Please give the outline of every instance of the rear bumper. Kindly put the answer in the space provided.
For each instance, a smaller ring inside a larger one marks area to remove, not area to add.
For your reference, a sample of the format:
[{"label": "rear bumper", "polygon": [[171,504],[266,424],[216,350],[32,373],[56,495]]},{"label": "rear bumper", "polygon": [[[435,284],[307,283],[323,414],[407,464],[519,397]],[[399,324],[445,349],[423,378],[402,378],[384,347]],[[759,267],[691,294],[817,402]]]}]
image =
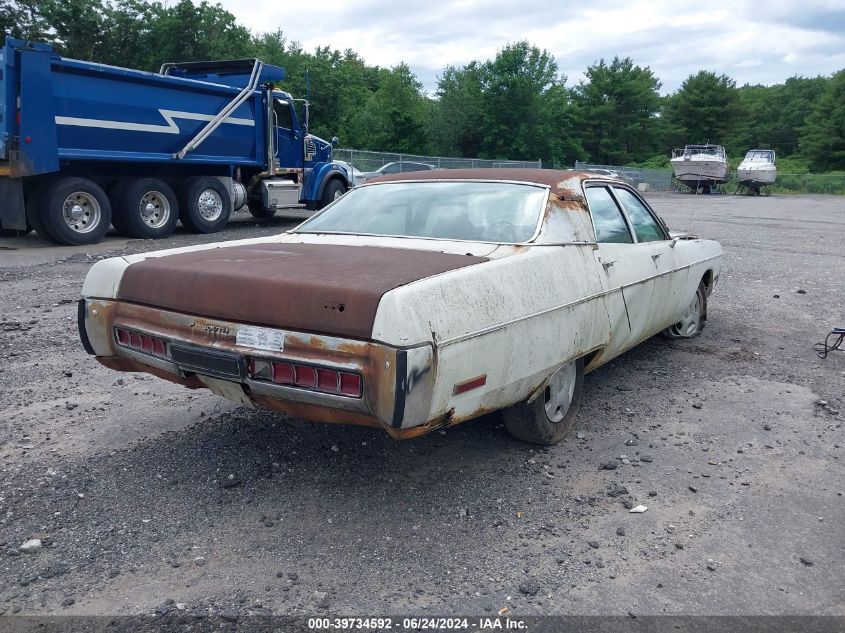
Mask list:
[{"label": "rear bumper", "polygon": [[[283,343],[281,350],[273,351],[237,344],[237,331],[248,325],[188,315],[115,300],[81,299],[78,312],[80,336],[85,349],[107,367],[121,371],[147,372],[190,388],[209,388],[217,394],[237,402],[277,410],[315,421],[382,427],[394,437],[414,437],[438,427],[442,421],[429,419],[434,378],[434,351],[430,345],[402,349],[377,343],[297,332],[275,330]],[[361,397],[353,397],[276,383],[250,372],[250,361],[277,361],[301,366],[360,375],[362,380]],[[166,352],[157,354],[130,348],[117,340],[116,327],[167,341]]]}]

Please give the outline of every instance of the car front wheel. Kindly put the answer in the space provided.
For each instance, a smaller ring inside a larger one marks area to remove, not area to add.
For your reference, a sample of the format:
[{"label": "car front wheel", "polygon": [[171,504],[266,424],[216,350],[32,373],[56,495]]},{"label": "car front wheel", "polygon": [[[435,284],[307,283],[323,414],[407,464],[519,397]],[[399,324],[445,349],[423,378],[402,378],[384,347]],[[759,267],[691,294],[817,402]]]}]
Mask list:
[{"label": "car front wheel", "polygon": [[680,320],[663,331],[663,335],[667,338],[672,339],[693,338],[699,335],[703,330],[706,324],[707,302],[707,297],[705,285],[701,281],[690,304],[686,309]]},{"label": "car front wheel", "polygon": [[567,434],[573,423],[581,404],[583,387],[584,366],[583,359],[577,359],[558,368],[552,375],[543,391],[531,401],[526,401],[513,405],[502,412],[506,428],[514,437],[527,442],[545,445],[552,445],[557,443]]}]

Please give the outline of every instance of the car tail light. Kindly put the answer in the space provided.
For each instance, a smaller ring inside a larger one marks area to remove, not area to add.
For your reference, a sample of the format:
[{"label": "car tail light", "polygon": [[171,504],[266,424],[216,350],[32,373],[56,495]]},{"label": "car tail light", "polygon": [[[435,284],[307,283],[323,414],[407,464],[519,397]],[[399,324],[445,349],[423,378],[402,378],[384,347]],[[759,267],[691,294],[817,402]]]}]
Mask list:
[{"label": "car tail light", "polygon": [[301,387],[316,389],[317,385],[317,373],[314,367],[299,365],[295,365],[295,379],[294,384]]},{"label": "car tail light", "polygon": [[324,369],[317,369],[317,389],[321,391],[331,392],[335,392],[339,390],[339,374],[335,371]]},{"label": "car tail light", "polygon": [[362,397],[362,377],[358,374],[301,364],[277,361],[271,361],[249,358],[247,364],[248,371],[251,379],[272,382],[276,384],[295,387],[322,393],[358,398]]},{"label": "car tail light", "polygon": [[362,393],[362,380],[360,375],[340,372],[340,390],[343,395],[354,397],[361,397]]},{"label": "car tail light", "polygon": [[168,354],[167,341],[162,338],[136,332],[122,328],[116,327],[114,330],[115,336],[115,340],[119,346],[124,347],[150,355],[162,358],[168,358]]},{"label": "car tail light", "polygon": [[274,362],[272,365],[273,366],[272,377],[274,383],[289,385],[294,384],[294,367],[287,363]]}]

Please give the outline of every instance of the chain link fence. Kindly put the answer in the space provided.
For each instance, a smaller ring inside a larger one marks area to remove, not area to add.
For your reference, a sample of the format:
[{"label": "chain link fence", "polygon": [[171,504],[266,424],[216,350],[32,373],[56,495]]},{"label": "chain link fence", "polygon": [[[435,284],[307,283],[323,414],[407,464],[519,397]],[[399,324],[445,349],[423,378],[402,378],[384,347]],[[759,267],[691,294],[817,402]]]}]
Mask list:
[{"label": "chain link fence", "polygon": [[522,161],[475,159],[417,155],[410,154],[336,148],[333,153],[334,159],[346,162],[359,172],[369,174],[390,165],[386,173],[398,173],[404,171],[414,171],[427,168],[438,169],[481,168],[541,168],[541,161]]},{"label": "chain link fence", "polygon": [[[838,172],[823,174],[778,174],[776,183],[767,189],[775,193],[816,194],[845,194],[845,173]],[[630,184],[639,187],[641,183],[646,183],[648,191],[671,191],[688,192],[687,188],[675,181],[672,170],[643,169],[632,167],[593,164],[577,161],[574,169],[581,171],[606,170],[615,172]],[[721,186],[720,190],[729,193],[740,191],[735,170],[731,170],[728,182]]]},{"label": "chain link fence", "polygon": [[609,165],[592,164],[576,160],[575,167],[576,171],[593,171],[598,170],[614,172],[623,179],[634,186],[643,189],[640,184],[644,182],[649,191],[673,191],[673,172],[669,170],[645,169],[640,168]]}]

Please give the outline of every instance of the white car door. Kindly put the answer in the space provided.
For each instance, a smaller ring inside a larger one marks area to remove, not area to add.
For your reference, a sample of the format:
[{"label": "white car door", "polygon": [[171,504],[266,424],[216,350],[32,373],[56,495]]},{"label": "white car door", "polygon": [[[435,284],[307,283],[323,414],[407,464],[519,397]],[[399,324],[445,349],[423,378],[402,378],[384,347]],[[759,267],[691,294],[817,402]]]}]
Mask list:
[{"label": "white car door", "polygon": [[[665,305],[667,295],[673,295],[671,302],[675,301],[671,276],[674,271],[674,255],[668,237],[652,216],[651,220],[659,231],[647,225],[646,218],[633,214],[638,220],[637,226],[624,211],[620,196],[609,183],[596,183],[586,185],[585,192],[596,234],[597,247],[595,252],[606,294],[606,303],[611,323],[611,338],[602,356],[605,361],[627,350],[669,325],[669,313],[673,319],[676,314]],[[639,225],[640,240],[636,239]]]},{"label": "white car door", "polygon": [[679,314],[685,306],[685,288],[689,271],[684,262],[679,262],[679,254],[669,236],[648,205],[638,194],[626,187],[614,186],[612,192],[627,216],[634,233],[639,248],[648,253],[654,266],[651,274],[655,276],[649,314],[649,335],[655,334],[676,322]]}]

